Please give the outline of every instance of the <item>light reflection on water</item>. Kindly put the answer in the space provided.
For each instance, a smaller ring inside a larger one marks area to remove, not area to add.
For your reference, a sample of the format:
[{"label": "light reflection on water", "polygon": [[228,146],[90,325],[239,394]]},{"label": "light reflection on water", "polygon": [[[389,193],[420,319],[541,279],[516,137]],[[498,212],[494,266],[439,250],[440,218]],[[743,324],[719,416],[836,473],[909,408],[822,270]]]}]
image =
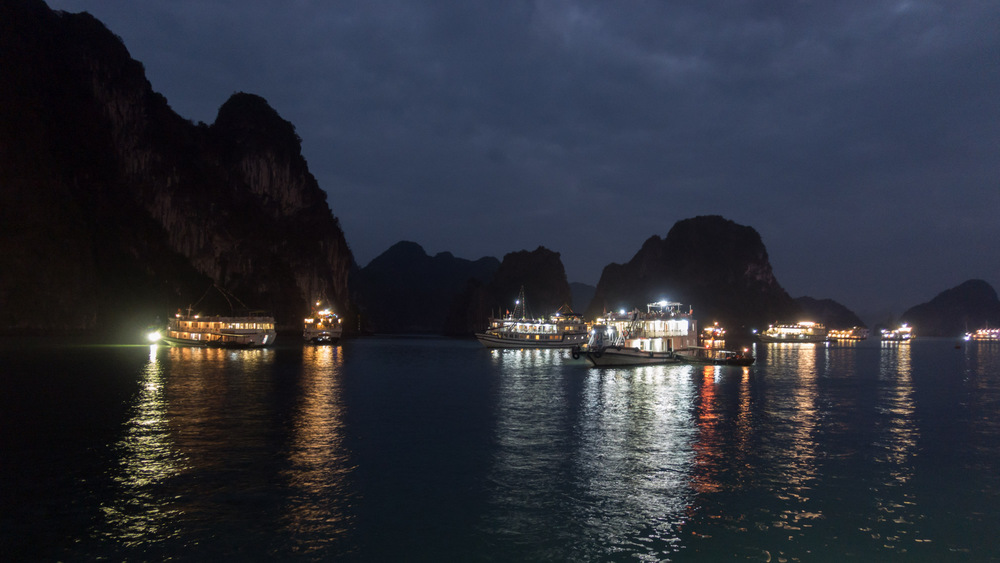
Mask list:
[{"label": "light reflection on water", "polygon": [[913,464],[920,435],[915,418],[914,390],[912,376],[912,343],[882,342],[880,349],[878,407],[875,420],[876,430],[873,457],[877,477],[871,485],[872,501],[868,526],[860,529],[870,534],[872,542],[886,549],[906,554],[908,544],[927,542],[917,527],[921,518],[919,500],[909,487],[915,471]]},{"label": "light reflection on water", "polygon": [[151,345],[149,360],[141,375],[140,391],[135,399],[131,418],[124,424],[122,437],[114,447],[120,465],[113,475],[118,491],[102,508],[106,519],[99,534],[124,547],[141,547],[144,552],[154,554],[179,538],[182,530],[207,528],[229,491],[223,493],[217,483],[221,475],[239,473],[237,481],[247,483],[256,478],[241,469],[253,454],[245,450],[249,441],[233,438],[238,434],[260,432],[263,418],[249,414],[248,406],[260,401],[263,390],[250,384],[274,358],[271,350],[232,350],[205,348],[162,348]]},{"label": "light reflection on water", "polygon": [[[986,560],[1000,558],[994,532],[1000,525],[1000,345],[927,340],[883,347],[876,341],[847,346],[760,344],[754,366],[657,366],[595,370],[564,351],[490,350],[448,340],[382,339],[328,347],[294,347],[247,351],[182,349],[64,351],[50,365],[48,356],[3,352],[11,392],[3,410],[22,433],[0,467],[12,510],[1,513],[2,538],[22,560],[90,559],[149,560],[197,558],[446,560],[841,560]],[[89,408],[98,396],[128,403],[103,418]],[[77,449],[38,446],[60,437],[96,436]],[[90,393],[81,399],[50,390],[57,386]],[[101,450],[80,467],[71,466],[86,450]],[[35,395],[43,398],[16,411],[12,407]],[[80,432],[65,436],[67,421],[81,426]],[[52,465],[70,477],[34,470]],[[56,545],[39,557],[36,545]]]},{"label": "light reflection on water", "polygon": [[761,438],[765,454],[769,459],[762,467],[766,489],[773,498],[762,504],[763,507],[774,507],[762,514],[762,520],[758,522],[759,527],[773,535],[781,534],[785,540],[762,546],[767,553],[780,559],[791,556],[802,539],[812,534],[817,521],[824,517],[816,499],[815,485],[819,472],[820,454],[817,435],[823,416],[820,398],[820,361],[826,362],[827,347],[820,344],[795,344],[775,343],[767,345],[768,366],[781,379],[783,393],[769,395],[767,408],[771,430]]},{"label": "light reflection on water", "polygon": [[[665,366],[598,370],[577,366],[562,357],[531,351],[491,352],[500,371],[496,414],[498,442],[491,473],[493,495],[486,527],[506,548],[504,559],[720,559],[735,556],[758,560],[805,561],[834,554],[859,557],[917,559],[972,552],[968,532],[941,542],[941,523],[929,527],[926,520],[948,503],[943,494],[928,498],[919,491],[935,490],[934,483],[916,481],[922,432],[918,418],[912,347],[879,347],[877,342],[861,345],[769,344],[759,350],[759,364],[743,368],[712,366]],[[996,368],[970,355],[967,372],[974,383],[991,373],[987,386],[996,407]],[[992,445],[989,455],[997,455],[996,429],[982,440]],[[973,515],[965,519],[978,526],[997,518]],[[550,367],[561,363],[575,372]]]},{"label": "light reflection on water", "polygon": [[571,364],[569,372],[553,368],[564,362],[565,352],[519,350],[491,352],[500,369],[496,419],[497,446],[490,475],[493,493],[486,529],[506,543],[505,558],[523,557],[530,559],[590,557],[629,553],[659,559],[672,552],[693,495],[692,484],[695,454],[692,445],[697,435],[691,406],[695,395],[692,366],[652,366],[629,369],[597,370]]},{"label": "light reflection on water", "polygon": [[[221,553],[234,553],[253,545],[262,551],[279,542],[290,553],[307,554],[337,543],[352,525],[347,508],[353,500],[349,480],[353,467],[343,443],[343,404],[340,388],[341,355],[339,347],[321,346],[303,348],[301,364],[294,367],[299,384],[289,430],[274,427],[275,382],[271,377],[277,352],[271,349],[235,350],[204,348],[152,348],[135,398],[132,417],[124,424],[122,436],[115,447],[119,464],[113,477],[118,492],[103,506],[104,520],[95,534],[125,549],[137,548],[148,556],[171,552],[174,542],[201,543],[227,529],[228,540],[215,548]],[[276,535],[270,519],[274,518],[281,533]]]},{"label": "light reflection on water", "polygon": [[696,434],[691,407],[695,392],[691,366],[647,366],[632,370],[590,370],[586,379],[583,405],[577,423],[580,433],[580,452],[576,469],[585,502],[581,511],[586,517],[588,541],[605,547],[607,555],[625,551],[644,557],[661,558],[672,552],[692,499],[693,443]]},{"label": "light reflection on water", "polygon": [[282,522],[295,544],[295,551],[303,553],[315,552],[338,540],[350,531],[353,519],[349,507],[355,500],[350,476],[355,469],[344,443],[344,408],[341,385],[342,369],[342,348],[333,346],[309,346],[303,352],[300,405],[295,408],[288,466],[282,473],[290,488]]},{"label": "light reflection on water", "polygon": [[170,522],[180,514],[168,499],[162,496],[159,491],[167,480],[182,471],[184,462],[173,443],[169,430],[168,403],[166,399],[166,383],[162,366],[157,356],[157,345],[150,346],[149,360],[140,377],[140,389],[130,420],[126,423],[124,434],[115,446],[120,465],[113,478],[119,491],[112,501],[101,507],[108,526],[102,533],[127,548],[160,541],[174,533]]}]

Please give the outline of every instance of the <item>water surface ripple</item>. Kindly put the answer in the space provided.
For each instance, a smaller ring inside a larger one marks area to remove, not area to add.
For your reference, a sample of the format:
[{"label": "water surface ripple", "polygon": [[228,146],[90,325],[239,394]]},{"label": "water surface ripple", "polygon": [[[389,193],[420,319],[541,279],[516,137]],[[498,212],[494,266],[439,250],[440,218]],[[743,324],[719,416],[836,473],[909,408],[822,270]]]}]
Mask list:
[{"label": "water surface ripple", "polygon": [[756,345],[757,363],[747,368],[685,365],[598,369],[555,350],[486,350],[474,342],[431,338],[380,338],[347,341],[338,346],[282,346],[251,351],[84,346],[18,341],[0,342],[2,439],[0,546],[10,560],[133,560],[198,559],[296,560],[637,561],[744,559],[762,561],[871,560],[988,560],[1000,558],[995,532],[1000,526],[1000,346],[924,338],[905,345],[869,341],[848,345]]}]

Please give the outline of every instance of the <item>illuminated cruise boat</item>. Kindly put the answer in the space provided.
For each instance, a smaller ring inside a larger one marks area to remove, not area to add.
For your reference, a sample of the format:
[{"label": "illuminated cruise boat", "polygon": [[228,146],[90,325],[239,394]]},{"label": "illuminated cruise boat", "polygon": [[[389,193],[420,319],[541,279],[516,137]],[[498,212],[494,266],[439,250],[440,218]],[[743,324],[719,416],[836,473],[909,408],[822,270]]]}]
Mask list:
[{"label": "illuminated cruise boat", "polygon": [[969,340],[993,342],[1000,342],[1000,328],[984,328],[971,333],[967,333],[964,340]]},{"label": "illuminated cruise boat", "polygon": [[329,344],[336,343],[340,338],[342,334],[342,319],[337,315],[328,309],[322,309],[314,312],[312,316],[304,319],[303,335],[304,341],[308,343],[325,344]]},{"label": "illuminated cruise boat", "polygon": [[911,340],[914,336],[912,327],[905,323],[904,323],[895,329],[881,329],[881,341],[888,341],[907,342]]},{"label": "illuminated cruise boat", "polygon": [[869,336],[869,330],[864,327],[853,327],[849,329],[832,329],[828,331],[828,336],[830,340],[844,340],[855,341],[866,340]]},{"label": "illuminated cruise boat", "polygon": [[724,342],[726,333],[725,329],[718,324],[716,321],[714,324],[703,328],[700,335],[700,340],[703,345],[706,344],[720,342]]},{"label": "illuminated cruise boat", "polygon": [[[251,312],[244,316],[203,316],[191,313],[190,308],[187,315],[179,311],[168,323],[166,334],[158,339],[171,346],[203,347],[246,348],[266,346],[273,344],[276,337],[274,318],[261,312]],[[154,341],[154,335],[149,338]]]},{"label": "illuminated cruise boat", "polygon": [[[676,351],[682,349],[698,348],[698,337],[697,322],[692,318],[690,310],[683,312],[680,303],[666,301],[647,304],[647,312],[643,313],[637,310],[609,314],[596,322],[584,353],[588,361],[598,367],[664,364],[682,362]],[[575,357],[581,352],[575,348],[572,353]]]},{"label": "illuminated cruise boat", "polygon": [[474,334],[481,344],[488,348],[571,348],[582,346],[588,339],[588,331],[581,315],[568,311],[558,311],[547,318],[532,319],[527,316],[523,287],[522,287],[513,312],[501,318],[491,318],[489,327],[485,331]]},{"label": "illuminated cruise boat", "polygon": [[804,321],[794,325],[770,325],[768,329],[757,335],[762,342],[820,343],[825,342],[829,339],[828,332],[825,326],[819,323]]}]

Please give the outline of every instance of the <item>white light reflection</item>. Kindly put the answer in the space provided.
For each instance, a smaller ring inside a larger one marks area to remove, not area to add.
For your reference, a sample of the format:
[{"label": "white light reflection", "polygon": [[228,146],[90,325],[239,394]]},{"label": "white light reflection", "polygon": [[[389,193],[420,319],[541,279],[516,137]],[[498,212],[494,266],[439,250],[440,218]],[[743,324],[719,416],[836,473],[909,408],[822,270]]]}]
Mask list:
[{"label": "white light reflection", "polygon": [[693,367],[685,365],[640,367],[621,369],[586,369],[566,362],[566,370],[559,367],[564,351],[493,351],[493,358],[500,369],[497,433],[498,451],[489,479],[495,484],[488,526],[492,533],[516,539],[517,544],[528,546],[554,545],[549,539],[559,537],[559,546],[575,545],[577,551],[513,553],[512,557],[530,559],[561,559],[594,558],[598,548],[607,556],[628,551],[658,560],[669,558],[680,544],[679,530],[695,497],[691,482],[696,431],[691,408],[696,391],[692,379]]},{"label": "white light reflection", "polygon": [[[493,484],[492,507],[485,526],[493,533],[503,537],[515,538],[527,545],[543,543],[549,533],[572,533],[573,508],[567,505],[568,499],[563,493],[574,454],[568,431],[574,423],[570,414],[567,391],[553,364],[565,352],[539,349],[495,349],[490,351],[490,358],[499,373],[495,455],[488,479]],[[552,521],[565,522],[566,530],[548,530]],[[538,558],[539,554],[523,554],[526,559]],[[551,515],[563,515],[562,519]]]},{"label": "white light reflection", "polygon": [[906,551],[904,546],[916,541],[924,541],[916,528],[922,516],[916,505],[916,499],[909,484],[914,476],[914,462],[919,434],[914,418],[915,410],[911,357],[913,343],[882,342],[879,368],[878,415],[876,422],[875,462],[878,469],[871,487],[874,505],[869,512],[868,524],[860,530],[870,535],[873,543],[901,554]]},{"label": "white light reflection", "polygon": [[817,439],[818,425],[820,421],[817,359],[820,353],[827,354],[826,346],[819,344],[793,343],[768,343],[767,348],[769,375],[786,379],[785,393],[770,396],[773,434],[765,437],[766,447],[775,474],[772,485],[772,493],[784,509],[772,515],[771,528],[787,533],[789,539],[804,537],[806,529],[811,528],[816,520],[823,517],[812,498],[814,485],[818,476],[817,459],[819,455]]},{"label": "white light reflection", "polygon": [[[692,411],[697,391],[694,381],[695,368],[688,365],[673,365],[590,371],[586,383],[579,417],[580,441],[577,473],[581,479],[582,498],[588,501],[581,509],[592,529],[592,540],[610,548],[609,554],[617,550],[638,550],[643,556],[658,560],[668,559],[680,545],[681,537],[680,529],[689,515],[689,508],[695,501],[695,480],[697,444],[700,438]],[[649,542],[640,548],[635,542],[638,536]],[[635,529],[635,521],[644,523],[639,530]]]}]

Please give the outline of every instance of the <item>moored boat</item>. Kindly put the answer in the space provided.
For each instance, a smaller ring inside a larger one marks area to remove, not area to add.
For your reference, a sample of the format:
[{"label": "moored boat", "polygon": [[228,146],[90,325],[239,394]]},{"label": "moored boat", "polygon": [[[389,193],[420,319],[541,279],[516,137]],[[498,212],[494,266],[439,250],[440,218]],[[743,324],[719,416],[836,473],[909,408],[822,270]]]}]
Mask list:
[{"label": "moored boat", "polygon": [[245,348],[267,346],[273,344],[276,337],[275,322],[273,317],[263,312],[252,312],[239,316],[204,316],[191,313],[190,308],[186,314],[179,311],[174,318],[169,319],[165,335],[162,336],[161,341],[171,346]]},{"label": "moored boat", "polygon": [[[661,301],[647,304],[647,312],[643,313],[639,311],[612,313],[599,320],[592,331],[586,349],[582,352],[590,363],[597,367],[649,365],[679,363],[683,361],[675,354],[677,349],[697,347],[698,334],[696,321],[691,317],[690,310],[686,313],[681,311],[681,303]],[[574,357],[582,353],[574,347],[573,352]]]},{"label": "moored boat", "polygon": [[989,342],[1000,342],[1000,328],[983,328],[985,329],[980,329],[974,332],[967,333],[964,340],[969,340]]},{"label": "moored boat", "polygon": [[710,346],[716,343],[725,343],[726,331],[724,327],[720,326],[718,322],[716,322],[712,325],[703,327],[699,339],[700,344]]},{"label": "moored boat", "polygon": [[676,350],[675,354],[682,361],[688,363],[719,365],[748,366],[754,364],[755,358],[746,348],[742,352],[705,347],[698,347]]},{"label": "moored boat", "polygon": [[882,341],[899,342],[908,342],[914,337],[913,328],[904,322],[898,327],[894,329],[881,329],[880,334]]},{"label": "moored boat", "polygon": [[490,326],[485,330],[474,335],[486,348],[571,348],[580,346],[587,341],[588,331],[581,315],[574,313],[567,308],[561,309],[547,318],[533,319],[528,316],[524,298],[524,291],[522,287],[513,312],[503,317],[490,319]]},{"label": "moored boat", "polygon": [[818,343],[826,342],[829,339],[827,330],[823,324],[812,322],[804,321],[793,325],[770,325],[768,329],[757,335],[762,342]]},{"label": "moored boat", "polygon": [[303,334],[304,341],[308,343],[323,344],[332,344],[338,342],[342,334],[343,329],[342,320],[339,316],[328,309],[316,310],[310,317],[304,319]]},{"label": "moored boat", "polygon": [[870,334],[868,328],[855,326],[848,329],[832,329],[828,331],[828,337],[832,340],[866,340]]}]

